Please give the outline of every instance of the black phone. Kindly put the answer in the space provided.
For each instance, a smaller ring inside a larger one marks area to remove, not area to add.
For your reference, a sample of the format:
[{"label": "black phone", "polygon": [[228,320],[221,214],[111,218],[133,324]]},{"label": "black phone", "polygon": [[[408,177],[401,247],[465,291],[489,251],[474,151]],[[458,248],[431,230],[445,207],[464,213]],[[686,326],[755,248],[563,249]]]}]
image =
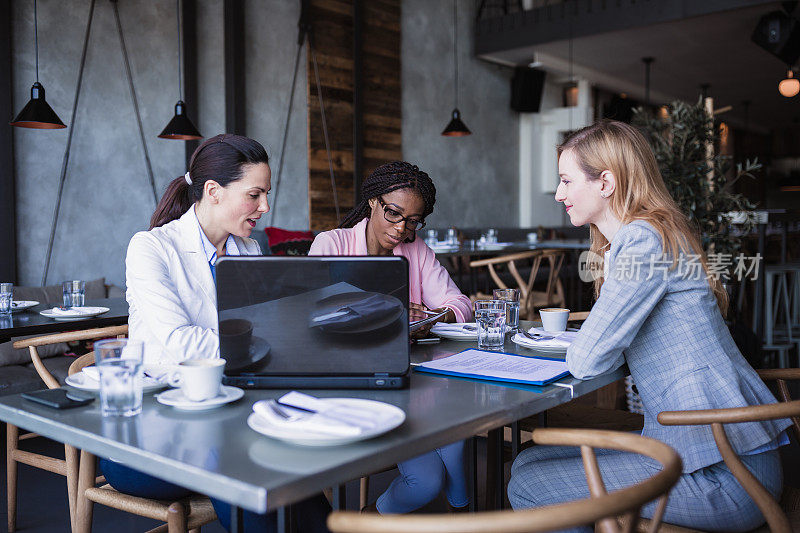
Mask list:
[{"label": "black phone", "polygon": [[94,397],[75,393],[75,392],[60,388],[58,389],[48,389],[24,393],[21,396],[26,399],[56,409],[65,409],[82,406],[86,405],[94,401]]}]

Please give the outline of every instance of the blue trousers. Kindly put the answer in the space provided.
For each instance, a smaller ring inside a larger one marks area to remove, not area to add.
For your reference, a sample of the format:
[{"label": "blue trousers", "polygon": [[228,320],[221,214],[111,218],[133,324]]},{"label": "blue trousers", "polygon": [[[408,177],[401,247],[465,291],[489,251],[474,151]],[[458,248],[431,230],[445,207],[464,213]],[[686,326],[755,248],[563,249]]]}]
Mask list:
[{"label": "blue trousers", "polygon": [[[191,494],[190,490],[127,467],[117,462],[100,458],[100,468],[109,484],[118,491],[135,496],[154,499],[171,500],[181,499]],[[330,509],[327,501],[321,494],[303,501],[295,506],[298,530],[303,532],[320,533],[328,532],[325,522]],[[277,520],[276,513],[259,514],[248,511],[243,512],[244,531],[249,533],[273,532],[277,531]],[[212,498],[211,500],[219,520],[225,529],[230,529],[231,505]]]},{"label": "blue trousers", "polygon": [[434,450],[410,460],[398,464],[400,475],[394,479],[385,492],[378,498],[376,506],[380,514],[411,512],[423,506],[435,498],[444,487],[449,504],[455,507],[462,507],[469,504],[464,459],[465,442],[461,441]]},{"label": "blue trousers", "polygon": [[[752,530],[765,522],[761,512],[724,463],[724,461],[681,476],[670,493],[663,522],[708,531],[740,532]],[[514,509],[537,507],[589,498],[589,493],[579,447],[535,446],[521,452],[513,464],[508,490],[509,501]],[[611,450],[595,450],[602,477],[609,492],[625,488],[654,475],[658,469],[639,455]],[[774,497],[779,498],[782,488],[782,471],[778,449],[754,455],[743,455],[740,459]],[[653,502],[642,508],[641,516],[648,519],[653,515],[657,502]],[[585,527],[569,531],[592,532],[593,528]]]}]

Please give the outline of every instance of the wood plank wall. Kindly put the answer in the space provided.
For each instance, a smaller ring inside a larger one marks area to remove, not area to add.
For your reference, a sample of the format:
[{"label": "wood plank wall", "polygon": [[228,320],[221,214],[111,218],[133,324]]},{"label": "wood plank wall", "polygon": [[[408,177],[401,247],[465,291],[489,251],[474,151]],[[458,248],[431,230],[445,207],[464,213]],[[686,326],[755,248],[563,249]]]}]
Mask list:
[{"label": "wood plank wall", "polygon": [[[355,204],[353,140],[354,109],[353,104],[353,0],[310,0],[309,15],[324,103],[341,219]],[[364,177],[382,163],[401,158],[400,13],[400,0],[370,0],[363,3],[363,165]],[[311,230],[326,230],[338,227],[325,144],[311,48],[307,48],[309,198],[309,220]]]}]

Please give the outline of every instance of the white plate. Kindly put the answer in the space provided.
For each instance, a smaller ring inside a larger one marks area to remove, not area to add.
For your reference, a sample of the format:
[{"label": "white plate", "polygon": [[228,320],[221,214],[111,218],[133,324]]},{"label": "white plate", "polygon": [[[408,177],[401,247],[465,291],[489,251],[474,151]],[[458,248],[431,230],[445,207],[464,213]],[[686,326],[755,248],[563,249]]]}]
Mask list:
[{"label": "white plate", "polygon": [[372,411],[380,415],[380,423],[374,428],[363,432],[357,435],[337,436],[283,427],[278,427],[265,418],[253,412],[247,419],[248,426],[255,431],[272,438],[303,446],[332,446],[346,444],[372,438],[385,433],[399,426],[404,422],[406,415],[403,410],[393,405],[378,401],[352,398],[322,398],[321,400],[339,405]]},{"label": "white plate", "polygon": [[84,311],[80,315],[68,316],[53,313],[51,309],[40,311],[40,315],[56,320],[62,320],[66,321],[73,320],[79,320],[100,315],[109,311],[109,308],[105,307],[101,307],[83,307]]},{"label": "white plate", "polygon": [[194,411],[211,409],[240,399],[244,394],[243,390],[233,386],[221,385],[220,393],[217,397],[198,402],[190,401],[183,396],[181,389],[171,389],[161,393],[156,396],[157,401],[162,404],[171,406],[181,410]]},{"label": "white plate", "polygon": [[477,329],[470,331],[462,329],[455,329],[459,326],[469,326],[476,327],[476,325],[473,321],[472,323],[448,323],[440,325],[440,323],[435,324],[431,329],[431,333],[443,338],[460,341],[477,341]]},{"label": "white plate", "polygon": [[[525,337],[519,333],[516,333],[511,340],[517,345],[528,349],[551,354],[566,354],[568,346],[559,347],[545,346],[540,345],[535,341],[533,341]],[[534,334],[538,334],[550,336],[557,335],[557,333],[552,333],[546,332],[541,328],[530,328],[529,333]]]},{"label": "white plate", "polygon": [[40,303],[37,301],[12,301],[12,306],[11,311],[14,312],[24,310],[35,306]]},{"label": "white plate", "polygon": [[[95,392],[99,392],[99,382],[82,372],[79,372],[69,376],[65,379],[65,383],[68,385],[81,390]],[[166,384],[161,383],[154,379],[149,377],[142,377],[142,388],[144,393],[148,393],[166,387]]]}]

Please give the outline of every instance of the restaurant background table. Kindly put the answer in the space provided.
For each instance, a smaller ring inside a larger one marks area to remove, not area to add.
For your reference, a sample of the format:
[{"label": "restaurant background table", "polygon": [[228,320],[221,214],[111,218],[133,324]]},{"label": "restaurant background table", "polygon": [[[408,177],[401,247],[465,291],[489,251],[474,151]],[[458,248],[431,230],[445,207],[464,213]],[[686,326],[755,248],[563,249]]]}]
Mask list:
[{"label": "restaurant background table", "polygon": [[[623,377],[623,370],[619,370],[584,381],[569,377],[559,382],[573,386],[573,390],[555,385],[540,387],[436,376],[416,372],[412,374],[410,388],[403,390],[319,390],[312,393],[321,397],[353,397],[377,400],[395,405],[406,411],[407,419],[400,427],[380,437],[343,446],[314,448],[292,445],[263,436],[247,427],[246,420],[255,401],[282,396],[283,390],[248,390],[242,400],[214,410],[193,413],[178,411],[158,403],[152,395],[145,396],[142,414],[131,418],[102,418],[97,400],[88,406],[62,411],[47,408],[13,395],[0,398],[0,419],[4,421],[103,457],[111,458],[150,474],[252,511],[262,513],[292,504],[332,486],[339,486],[362,475],[383,469],[437,447],[497,428],[567,402],[572,398],[588,393]],[[436,345],[414,346],[411,360],[418,362],[441,357],[474,347],[474,342],[448,341]],[[508,340],[504,351],[533,355],[532,351],[519,348]]]},{"label": "restaurant background table", "polygon": [[87,300],[85,306],[100,306],[109,308],[109,311],[98,316],[69,320],[57,320],[43,316],[39,312],[53,307],[41,303],[35,307],[13,313],[9,316],[0,317],[0,342],[6,342],[13,337],[45,334],[127,324],[128,318],[128,302],[123,298],[108,298]]},{"label": "restaurant background table", "polygon": [[482,245],[473,241],[465,241],[456,246],[432,246],[431,248],[438,258],[462,256],[479,257],[541,249],[588,250],[591,244],[588,240],[562,239],[560,240],[545,240],[532,243],[527,241],[487,244]]}]

